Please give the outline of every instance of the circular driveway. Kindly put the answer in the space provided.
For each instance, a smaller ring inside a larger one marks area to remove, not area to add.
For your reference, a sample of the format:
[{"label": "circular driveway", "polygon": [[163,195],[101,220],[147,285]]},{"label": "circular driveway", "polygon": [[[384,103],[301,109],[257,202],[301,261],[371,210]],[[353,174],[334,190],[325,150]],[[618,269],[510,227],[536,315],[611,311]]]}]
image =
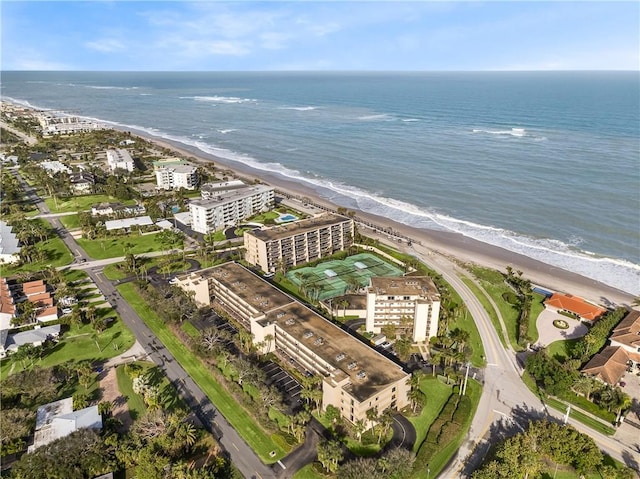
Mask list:
[{"label": "circular driveway", "polygon": [[[543,347],[548,345],[555,341],[578,338],[584,336],[589,329],[579,321],[556,313],[548,309],[544,309],[538,317],[536,324],[539,335],[538,342],[535,344]],[[553,320],[561,320],[566,321],[569,325],[569,329],[562,329],[556,328],[553,324]]]}]

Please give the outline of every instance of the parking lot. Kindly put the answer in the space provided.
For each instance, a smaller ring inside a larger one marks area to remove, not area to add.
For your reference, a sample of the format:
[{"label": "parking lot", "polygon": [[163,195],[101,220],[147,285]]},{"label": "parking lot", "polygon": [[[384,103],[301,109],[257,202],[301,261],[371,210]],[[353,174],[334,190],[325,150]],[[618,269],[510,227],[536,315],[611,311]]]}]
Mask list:
[{"label": "parking lot", "polygon": [[298,381],[277,364],[272,361],[268,361],[261,366],[261,369],[265,372],[266,378],[266,384],[275,386],[283,395],[284,404],[288,404],[293,412],[302,406],[302,400],[300,394],[302,387]]}]

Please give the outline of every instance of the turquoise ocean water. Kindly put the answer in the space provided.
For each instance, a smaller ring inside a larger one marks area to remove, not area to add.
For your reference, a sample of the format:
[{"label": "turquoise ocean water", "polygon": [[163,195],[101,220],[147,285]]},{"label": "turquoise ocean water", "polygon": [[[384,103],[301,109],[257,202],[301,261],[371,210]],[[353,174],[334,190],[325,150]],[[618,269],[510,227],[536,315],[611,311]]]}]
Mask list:
[{"label": "turquoise ocean water", "polygon": [[62,110],[143,131],[236,162],[303,182],[339,205],[358,208],[414,226],[455,232],[535,258],[636,294],[640,293],[640,84],[638,72],[357,73],[246,73],[2,72],[2,96],[37,107]]}]

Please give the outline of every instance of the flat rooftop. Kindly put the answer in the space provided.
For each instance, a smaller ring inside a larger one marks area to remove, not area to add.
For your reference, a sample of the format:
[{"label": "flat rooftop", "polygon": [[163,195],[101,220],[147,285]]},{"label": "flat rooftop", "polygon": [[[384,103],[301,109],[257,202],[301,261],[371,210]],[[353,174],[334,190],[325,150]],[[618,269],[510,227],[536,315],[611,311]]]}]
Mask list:
[{"label": "flat rooftop", "polygon": [[370,288],[375,291],[377,295],[422,295],[426,296],[439,294],[437,289],[432,279],[426,276],[407,276],[405,277],[372,277],[370,280],[371,284]]},{"label": "flat rooftop", "polygon": [[204,277],[209,278],[214,278],[227,288],[231,290],[245,302],[258,311],[265,313],[277,309],[294,302],[295,300],[274,287],[269,283],[249,271],[242,266],[236,263],[230,262],[198,272]]},{"label": "flat rooftop", "polygon": [[272,187],[264,185],[256,185],[230,190],[225,190],[211,193],[211,197],[207,199],[195,200],[191,201],[189,205],[195,205],[207,208],[216,206],[241,199],[264,193],[270,190],[273,191]]},{"label": "flat rooftop", "polygon": [[[259,323],[276,322],[278,326],[311,350],[335,369],[333,373],[337,382],[349,376],[351,384],[343,388],[360,401],[364,401],[389,385],[407,376],[400,367],[379,353],[311,310],[239,264],[231,262],[189,274],[192,279],[198,277],[202,279],[214,278],[256,310],[266,316]],[[366,374],[364,378],[357,377],[363,370]]]},{"label": "flat rooftop", "polygon": [[301,234],[321,228],[338,224],[345,222],[350,221],[348,218],[334,214],[322,214],[322,215],[278,226],[258,230],[248,231],[244,235],[251,235],[264,241],[270,241],[289,237],[294,235]]},{"label": "flat rooftop", "polygon": [[[264,321],[275,322],[278,326],[336,369],[333,372],[338,382],[346,376],[350,378],[350,385],[343,388],[360,401],[365,401],[383,389],[408,375],[397,365],[321,316],[296,301],[278,310],[269,312]],[[362,371],[366,374],[363,379],[357,376]]]}]

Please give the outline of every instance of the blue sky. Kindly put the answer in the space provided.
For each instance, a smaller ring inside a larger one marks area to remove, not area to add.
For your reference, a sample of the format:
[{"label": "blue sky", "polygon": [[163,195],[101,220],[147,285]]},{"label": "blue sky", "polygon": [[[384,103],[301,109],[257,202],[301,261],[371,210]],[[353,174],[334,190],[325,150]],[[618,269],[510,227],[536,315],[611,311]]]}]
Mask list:
[{"label": "blue sky", "polygon": [[595,70],[640,70],[640,4],[636,2],[444,2],[358,2],[264,1],[200,2],[60,1],[37,2],[4,0],[1,5],[1,66],[3,70],[192,70],[196,71],[255,70]]}]

